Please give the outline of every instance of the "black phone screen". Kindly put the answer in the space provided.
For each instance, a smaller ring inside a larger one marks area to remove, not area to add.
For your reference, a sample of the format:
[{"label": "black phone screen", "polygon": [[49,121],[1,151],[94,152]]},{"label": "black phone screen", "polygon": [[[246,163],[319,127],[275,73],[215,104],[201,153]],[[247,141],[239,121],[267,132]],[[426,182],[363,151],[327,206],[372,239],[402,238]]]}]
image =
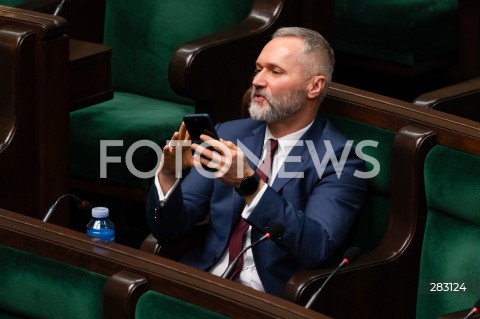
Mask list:
[{"label": "black phone screen", "polygon": [[215,139],[219,139],[218,138],[216,131],[211,118],[208,114],[205,113],[201,114],[193,114],[185,115],[183,119],[184,122],[192,140],[192,142],[197,143],[200,141],[200,135],[205,134]]}]

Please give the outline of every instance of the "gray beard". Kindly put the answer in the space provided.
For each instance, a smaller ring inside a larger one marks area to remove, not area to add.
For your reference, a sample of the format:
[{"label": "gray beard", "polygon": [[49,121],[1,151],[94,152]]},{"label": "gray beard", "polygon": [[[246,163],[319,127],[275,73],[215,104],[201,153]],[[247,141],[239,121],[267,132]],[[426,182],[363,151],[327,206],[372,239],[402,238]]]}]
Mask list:
[{"label": "gray beard", "polygon": [[[251,95],[251,99],[249,109],[250,117],[255,120],[262,121],[269,123],[284,119],[300,110],[306,99],[306,94],[303,90],[299,89],[294,90],[276,97],[274,97],[268,94],[262,89],[257,89],[253,88]],[[266,107],[262,107],[261,103],[254,101],[253,98],[256,94],[260,94],[266,99],[267,103]]]}]

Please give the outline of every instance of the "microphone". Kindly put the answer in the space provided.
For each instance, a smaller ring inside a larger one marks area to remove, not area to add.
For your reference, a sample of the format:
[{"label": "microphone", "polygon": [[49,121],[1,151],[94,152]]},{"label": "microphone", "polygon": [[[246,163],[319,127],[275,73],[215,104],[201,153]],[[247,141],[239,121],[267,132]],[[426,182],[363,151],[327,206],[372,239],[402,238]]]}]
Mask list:
[{"label": "microphone", "polygon": [[478,300],[477,301],[474,306],[470,311],[463,319],[467,319],[471,317],[473,315],[479,312],[480,304],[480,299]]},{"label": "microphone", "polygon": [[267,233],[258,240],[243,249],[230,264],[224,272],[221,277],[221,278],[225,278],[230,279],[231,276],[236,264],[241,256],[249,249],[263,241],[267,239],[275,238],[280,236],[283,234],[284,230],[284,225],[280,223],[273,223],[269,228]]},{"label": "microphone", "polygon": [[321,287],[312,295],[305,306],[305,308],[310,308],[313,303],[318,297],[320,293],[326,284],[337,271],[345,265],[349,263],[353,262],[358,258],[361,253],[361,250],[357,247],[350,247],[344,254],[343,260],[340,263],[337,267],[327,278],[323,283]]},{"label": "microphone", "polygon": [[58,198],[52,206],[48,209],[46,214],[43,219],[43,222],[47,222],[50,218],[54,211],[55,211],[56,207],[61,200],[66,197],[70,197],[74,198],[77,202],[78,206],[78,210],[82,213],[86,213],[92,210],[92,205],[87,201],[82,200],[77,197],[77,196],[70,194],[64,194]]},{"label": "microphone", "polygon": [[56,8],[53,14],[54,16],[58,16],[58,15],[63,7],[63,6],[65,2],[65,0],[62,0]]}]

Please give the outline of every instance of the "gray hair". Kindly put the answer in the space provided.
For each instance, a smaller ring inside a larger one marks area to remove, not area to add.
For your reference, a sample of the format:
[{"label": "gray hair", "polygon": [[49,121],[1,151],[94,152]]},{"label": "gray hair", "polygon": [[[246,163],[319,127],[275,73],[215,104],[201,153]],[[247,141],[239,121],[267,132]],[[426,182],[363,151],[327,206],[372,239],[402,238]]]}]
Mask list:
[{"label": "gray hair", "polygon": [[[319,73],[325,77],[328,85],[332,80],[332,78],[335,62],[333,49],[325,38],[317,32],[310,29],[298,27],[284,27],[279,29],[273,34],[272,38],[283,37],[296,37],[304,40],[304,48],[303,53],[306,53],[305,63],[308,63],[307,67],[314,72]],[[312,58],[308,59],[309,53],[312,53]]]}]

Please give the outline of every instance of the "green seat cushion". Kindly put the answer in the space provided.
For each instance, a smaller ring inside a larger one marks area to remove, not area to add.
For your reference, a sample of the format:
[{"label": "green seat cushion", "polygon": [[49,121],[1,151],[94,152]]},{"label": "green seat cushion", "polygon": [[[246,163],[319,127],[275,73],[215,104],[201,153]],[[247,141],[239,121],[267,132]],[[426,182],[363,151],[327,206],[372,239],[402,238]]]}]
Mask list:
[{"label": "green seat cushion", "polygon": [[[155,167],[160,159],[154,148],[149,146],[131,147],[134,143],[144,140],[152,142],[161,150],[165,143],[179,127],[184,114],[194,113],[194,107],[150,98],[123,92],[116,92],[112,100],[70,113],[71,175],[97,180],[101,178],[101,162],[100,145],[102,140],[122,141],[123,146],[112,146],[106,147],[106,157],[120,157],[121,163],[106,163],[106,180],[135,187],[147,189],[151,181],[145,178],[127,166],[125,158],[132,158],[134,169],[146,174],[152,170],[154,174]],[[134,151],[132,156],[127,156],[127,150]]]},{"label": "green seat cushion", "polygon": [[103,318],[103,287],[108,277],[84,269],[75,267],[9,247],[0,245],[0,316],[3,316],[2,311],[12,316],[17,316],[29,318],[55,318],[84,319]]},{"label": "green seat cushion", "polygon": [[[175,102],[193,105],[193,102],[179,96],[172,91],[168,79],[168,71],[170,60],[175,50],[183,43],[209,34],[237,23],[244,19],[252,7],[253,0],[157,0],[147,0],[137,1],[133,7],[132,2],[128,0],[107,1],[104,42],[112,47],[113,53],[111,62],[114,89],[118,90]],[[209,70],[205,70],[206,76]]]},{"label": "green seat cushion", "polygon": [[174,319],[178,318],[187,319],[202,319],[200,318],[224,319],[228,317],[217,313],[166,295],[153,291],[148,291],[142,295],[138,301],[135,316],[136,319],[152,319],[156,318],[161,319]]},{"label": "green seat cushion", "polygon": [[[472,307],[480,295],[480,275],[479,268],[480,252],[479,248],[480,238],[480,157],[442,146],[436,146],[428,154],[425,164],[425,185],[428,209],[427,221],[421,258],[419,288],[417,302],[417,319],[435,318],[440,315]],[[464,284],[467,290],[451,291],[430,291],[435,283],[449,283]]]},{"label": "green seat cushion", "polygon": [[457,35],[457,0],[336,0],[335,5],[335,41],[334,46],[336,51],[367,57],[377,58],[410,66],[436,56],[451,52],[456,49]]},{"label": "green seat cushion", "polygon": [[2,5],[14,7],[18,5],[22,4],[30,0],[0,0],[0,5]]},{"label": "green seat cushion", "polygon": [[[379,173],[374,177],[367,180],[368,184],[368,191],[366,199],[357,219],[356,224],[351,234],[353,243],[351,244],[359,247],[365,252],[375,248],[383,237],[389,223],[391,206],[390,197],[390,181],[391,151],[394,138],[395,132],[352,120],[336,116],[326,113],[321,113],[321,116],[329,119],[349,140],[353,140],[355,147],[360,142],[367,140],[378,142],[377,147],[371,147],[367,146],[362,148],[364,154],[378,161],[380,168]],[[366,166],[365,172],[373,170],[373,164],[369,161],[365,161]]]}]

